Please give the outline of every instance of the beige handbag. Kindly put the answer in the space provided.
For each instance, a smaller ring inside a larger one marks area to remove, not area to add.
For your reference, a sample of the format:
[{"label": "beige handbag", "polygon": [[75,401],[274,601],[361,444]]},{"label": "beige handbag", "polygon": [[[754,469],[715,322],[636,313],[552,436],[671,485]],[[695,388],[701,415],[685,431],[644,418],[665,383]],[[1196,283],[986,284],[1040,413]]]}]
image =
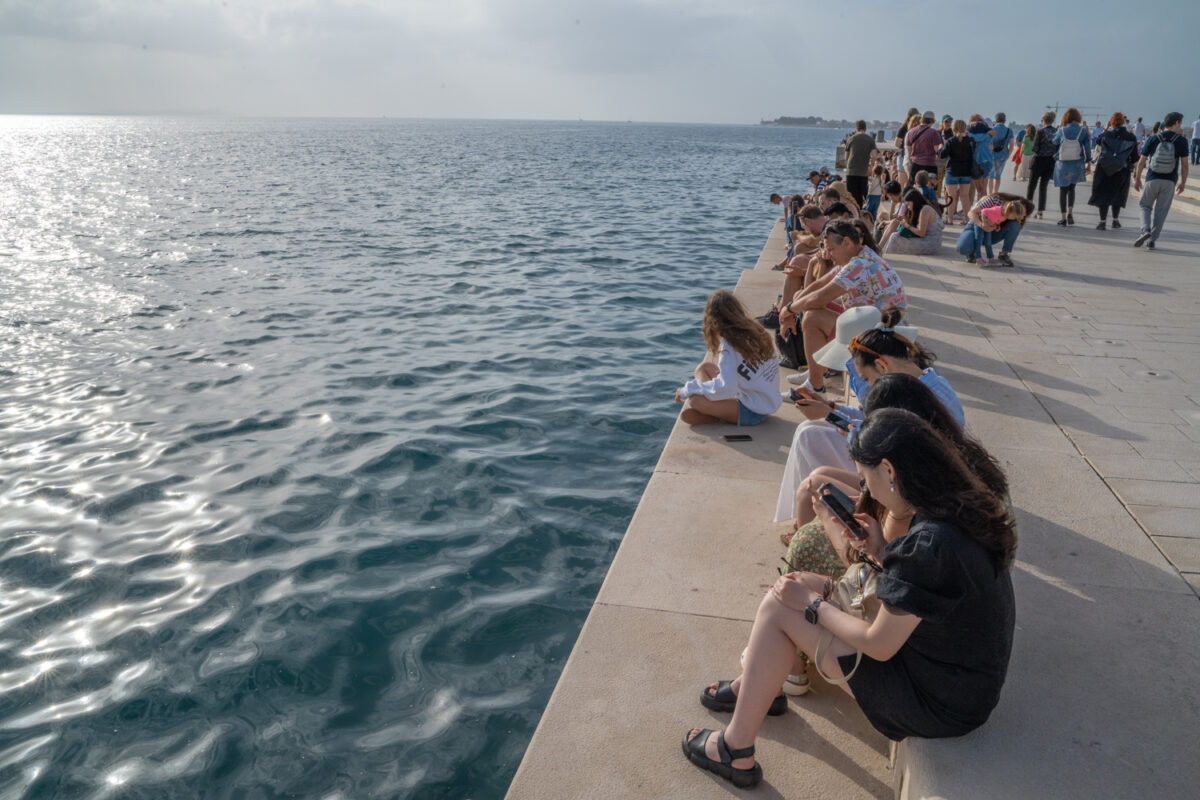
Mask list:
[{"label": "beige handbag", "polygon": [[[876,596],[876,590],[881,571],[869,562],[860,562],[851,565],[836,583],[830,601],[846,612],[857,616],[871,623],[875,619],[881,607],[881,603]],[[831,631],[823,630],[813,660],[819,674],[829,684],[838,684],[846,682],[855,674],[862,657],[862,652],[857,653],[854,667],[842,678],[831,678],[822,671],[821,664],[828,651],[834,637]]]}]

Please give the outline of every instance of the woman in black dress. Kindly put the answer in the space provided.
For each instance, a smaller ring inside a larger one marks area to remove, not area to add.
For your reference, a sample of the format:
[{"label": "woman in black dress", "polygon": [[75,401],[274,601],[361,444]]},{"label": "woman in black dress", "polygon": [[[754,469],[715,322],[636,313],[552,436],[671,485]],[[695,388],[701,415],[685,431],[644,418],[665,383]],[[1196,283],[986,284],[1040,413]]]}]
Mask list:
[{"label": "woman in black dress", "polygon": [[956,447],[919,417],[901,409],[881,409],[867,420],[849,445],[868,498],[895,517],[912,519],[906,531],[885,543],[879,523],[867,514],[855,515],[869,534],[865,540],[846,538],[851,547],[882,564],[875,597],[883,604],[873,623],[866,622],[828,602],[829,578],[809,573],[791,573],[779,579],[761,603],[751,633],[742,675],[734,681],[714,683],[702,691],[701,704],[713,710],[734,712],[724,731],[693,729],[683,736],[683,750],[690,761],[744,788],[759,783],[763,771],[753,758],[755,740],[767,713],[782,714],[788,701],[779,692],[798,652],[814,654],[824,631],[834,635],[820,667],[832,680],[854,672],[842,688],[852,695],[872,725],[892,740],[961,736],[983,724],[997,703],[1006,674],[1013,639],[1015,609],[1010,572],[1016,548],[1014,521],[1003,500],[966,466]]},{"label": "woman in black dress", "polygon": [[1120,210],[1125,207],[1129,191],[1132,167],[1138,160],[1137,137],[1125,128],[1129,121],[1121,112],[1113,113],[1106,130],[1098,137],[1099,154],[1089,204],[1098,207],[1100,219],[1097,229],[1106,230],[1108,210],[1112,210],[1112,229],[1121,228],[1118,218]]}]

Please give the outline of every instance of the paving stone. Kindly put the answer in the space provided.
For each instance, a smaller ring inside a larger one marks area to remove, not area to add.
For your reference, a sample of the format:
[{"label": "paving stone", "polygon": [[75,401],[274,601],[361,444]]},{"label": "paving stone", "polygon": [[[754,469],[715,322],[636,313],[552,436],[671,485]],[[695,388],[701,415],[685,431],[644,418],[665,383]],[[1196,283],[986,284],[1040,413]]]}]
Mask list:
[{"label": "paving stone", "polygon": [[1193,508],[1173,507],[1169,506],[1128,504],[1128,508],[1143,527],[1153,535],[1161,535],[1181,537],[1200,537],[1200,512]]},{"label": "paving stone", "polygon": [[1099,474],[1106,479],[1117,478],[1127,478],[1157,481],[1171,481],[1186,482],[1192,480],[1194,476],[1178,464],[1165,460],[1151,460],[1131,453],[1122,455],[1088,455],[1088,459]]},{"label": "paving stone", "polygon": [[1182,571],[1195,572],[1200,572],[1200,538],[1156,536],[1155,541],[1174,565]]},{"label": "paving stone", "polygon": [[1169,482],[1114,478],[1109,483],[1125,503],[1132,505],[1153,505],[1200,509],[1200,486],[1194,482]]}]

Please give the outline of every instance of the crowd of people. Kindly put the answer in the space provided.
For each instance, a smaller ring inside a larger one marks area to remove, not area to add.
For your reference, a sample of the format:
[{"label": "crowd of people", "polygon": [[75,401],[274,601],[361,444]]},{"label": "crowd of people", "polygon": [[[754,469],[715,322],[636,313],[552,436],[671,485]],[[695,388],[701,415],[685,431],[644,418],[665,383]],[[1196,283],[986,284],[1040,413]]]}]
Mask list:
[{"label": "crowd of people", "polygon": [[[1025,223],[1044,211],[1048,179],[1059,188],[1060,226],[1074,225],[1075,186],[1096,170],[1089,202],[1116,228],[1131,184],[1142,191],[1143,230],[1133,244],[1154,247],[1172,197],[1186,185],[1188,158],[1200,159],[1200,119],[1193,124],[1191,149],[1182,133],[1182,114],[1167,114],[1157,131],[1139,133],[1120,112],[1090,131],[1076,109],[1042,118],[1041,126],[1008,126],[1004,114],[954,119],[912,109],[896,143],[896,154],[883,153],[862,122],[846,141],[846,176],[814,170],[808,191],[770,197],[784,209],[789,241],[779,302],[762,318],[754,318],[729,291],[714,292],[704,309],[703,336],[716,361],[704,361],[676,394],[683,421],[695,425],[721,421],[744,426],[757,425],[790,401],[804,418],[793,433],[774,512],[788,567],[760,603],[738,677],[704,686],[698,700],[708,709],[733,714],[724,730],[691,729],[681,743],[689,761],[745,788],[763,777],[753,749],[764,716],[784,713],[789,698],[809,691],[809,666],[853,697],[870,723],[888,738],[960,736],[984,724],[998,701],[1013,644],[1014,602],[1010,573],[1016,550],[1016,532],[1006,475],[982,444],[966,432],[964,409],[950,383],[932,368],[937,356],[919,341],[919,329],[905,321],[908,302],[901,276],[885,258],[892,253],[937,253],[944,230],[962,213],[957,251],[981,266],[1012,266],[1010,254]],[[871,576],[877,611],[871,618],[837,601],[838,584],[854,573]],[[999,191],[1008,160],[1030,183],[1025,197]],[[834,402],[825,382],[841,377],[851,402]],[[780,367],[796,370],[788,394],[780,394]]]}]

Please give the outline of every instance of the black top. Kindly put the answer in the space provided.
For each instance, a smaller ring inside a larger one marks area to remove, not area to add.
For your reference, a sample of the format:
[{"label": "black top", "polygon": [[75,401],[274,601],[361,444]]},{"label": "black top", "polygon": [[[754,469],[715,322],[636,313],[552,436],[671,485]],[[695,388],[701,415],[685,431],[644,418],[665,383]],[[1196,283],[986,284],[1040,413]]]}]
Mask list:
[{"label": "black top", "polygon": [[950,524],[916,519],[908,533],[885,546],[877,596],[890,610],[916,615],[922,620],[892,659],[882,663],[865,656],[850,684],[858,703],[872,724],[888,738],[899,740],[911,735],[930,738],[962,735],[984,723],[996,705],[1006,676],[1015,625],[1015,604],[1009,571],[997,575],[984,548]]},{"label": "black top", "polygon": [[1057,130],[1053,125],[1041,128],[1036,132],[1034,142],[1034,155],[1038,157],[1055,157],[1058,147],[1053,140]]},{"label": "black top", "polygon": [[1138,160],[1137,137],[1124,127],[1107,128],[1097,139],[1097,144],[1099,148],[1098,167],[1109,175],[1132,166]]},{"label": "black top", "polygon": [[1152,159],[1155,151],[1163,141],[1175,147],[1176,156],[1174,169],[1168,173],[1157,173],[1147,167],[1146,180],[1169,180],[1177,183],[1179,171],[1179,159],[1188,159],[1189,153],[1186,138],[1171,131],[1164,131],[1148,138],[1144,144],[1142,154],[1147,160],[1148,165]]},{"label": "black top", "polygon": [[956,177],[972,177],[972,170],[974,162],[974,155],[976,144],[974,140],[968,137],[954,137],[946,142],[938,153],[939,157],[947,159],[947,174]]}]

